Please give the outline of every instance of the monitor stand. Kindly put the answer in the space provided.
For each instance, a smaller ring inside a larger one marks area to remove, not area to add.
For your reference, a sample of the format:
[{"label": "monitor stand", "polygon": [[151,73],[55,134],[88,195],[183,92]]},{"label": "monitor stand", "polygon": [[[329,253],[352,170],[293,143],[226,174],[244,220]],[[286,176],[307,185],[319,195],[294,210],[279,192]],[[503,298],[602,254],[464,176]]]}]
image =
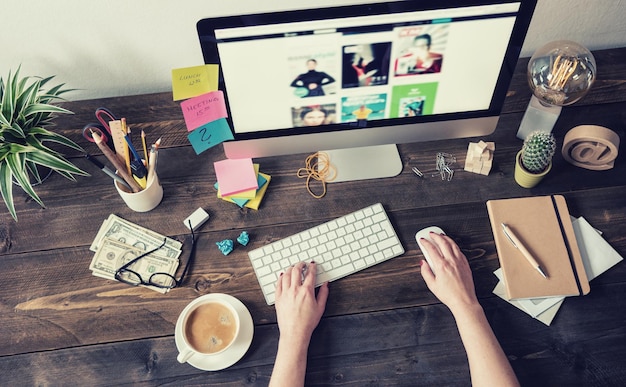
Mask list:
[{"label": "monitor stand", "polygon": [[[402,173],[403,166],[396,144],[389,144],[387,145],[372,146],[322,151],[329,156],[330,164],[335,167],[337,174],[335,179],[327,182],[331,183],[358,180],[392,177]],[[321,160],[317,160],[320,164],[318,170],[325,167]]]}]

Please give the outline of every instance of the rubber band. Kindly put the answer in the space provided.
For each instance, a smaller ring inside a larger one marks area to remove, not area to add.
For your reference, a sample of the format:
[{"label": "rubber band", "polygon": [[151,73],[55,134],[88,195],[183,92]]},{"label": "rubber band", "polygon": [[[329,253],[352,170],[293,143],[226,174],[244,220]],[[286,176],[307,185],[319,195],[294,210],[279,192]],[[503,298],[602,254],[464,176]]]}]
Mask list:
[{"label": "rubber band", "polygon": [[[326,192],[326,183],[336,179],[336,169],[332,164],[331,166],[329,155],[323,152],[316,152],[305,159],[305,167],[298,169],[297,174],[298,178],[306,178],[306,187],[309,194],[315,198],[319,199],[325,196]],[[311,189],[311,179],[316,180],[321,182],[323,190],[322,194],[315,194]],[[321,169],[317,168],[321,165],[323,166]]]}]

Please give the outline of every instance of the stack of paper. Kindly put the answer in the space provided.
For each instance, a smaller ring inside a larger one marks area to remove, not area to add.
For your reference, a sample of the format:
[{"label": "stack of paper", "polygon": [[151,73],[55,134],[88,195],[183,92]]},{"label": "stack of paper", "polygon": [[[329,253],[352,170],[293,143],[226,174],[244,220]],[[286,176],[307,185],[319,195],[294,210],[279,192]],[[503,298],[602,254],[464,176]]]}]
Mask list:
[{"label": "stack of paper", "polygon": [[[506,286],[508,299],[523,299],[553,297],[561,297],[587,294],[590,290],[588,280],[565,199],[562,195],[552,195],[490,200],[486,203],[499,260]],[[510,239],[504,231],[503,223],[517,240]],[[540,275],[537,264],[545,275]]]},{"label": "stack of paper", "polygon": [[245,207],[258,210],[265,193],[272,177],[259,171],[259,164],[253,164],[251,159],[229,159],[214,163],[217,181],[214,186],[217,191],[218,198],[235,204],[242,208]]},{"label": "stack of paper", "polygon": [[[590,281],[624,259],[602,238],[600,231],[595,230],[583,217],[576,219],[572,218],[572,223],[576,236],[577,244],[580,250],[586,274]],[[506,285],[503,279],[502,270],[498,269],[494,273],[500,280],[494,289],[493,293],[536,319],[549,326],[556,315],[565,298],[566,297],[554,297],[511,300],[507,299],[506,289]]]}]

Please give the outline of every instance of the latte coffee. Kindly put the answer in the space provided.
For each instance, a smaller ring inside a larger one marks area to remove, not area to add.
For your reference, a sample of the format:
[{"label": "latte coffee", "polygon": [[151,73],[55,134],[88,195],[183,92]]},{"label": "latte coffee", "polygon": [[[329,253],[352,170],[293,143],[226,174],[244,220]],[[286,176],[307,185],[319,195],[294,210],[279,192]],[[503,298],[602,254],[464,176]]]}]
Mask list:
[{"label": "latte coffee", "polygon": [[217,353],[228,347],[234,340],[238,333],[238,318],[234,314],[233,310],[222,303],[216,302],[208,302],[199,305],[189,313],[184,328],[184,333],[186,340],[195,351],[208,355]]}]

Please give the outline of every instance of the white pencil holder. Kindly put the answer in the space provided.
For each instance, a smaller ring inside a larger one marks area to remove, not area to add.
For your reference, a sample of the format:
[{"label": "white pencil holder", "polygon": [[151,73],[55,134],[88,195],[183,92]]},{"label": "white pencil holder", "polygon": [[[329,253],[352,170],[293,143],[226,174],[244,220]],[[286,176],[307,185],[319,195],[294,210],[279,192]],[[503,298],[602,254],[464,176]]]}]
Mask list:
[{"label": "white pencil holder", "polygon": [[147,187],[141,191],[136,193],[128,192],[124,189],[120,187],[118,182],[114,180],[114,184],[119,194],[130,209],[137,212],[147,212],[157,207],[160,203],[163,197],[163,189],[159,182],[158,175],[155,174],[154,178],[149,179]]}]

